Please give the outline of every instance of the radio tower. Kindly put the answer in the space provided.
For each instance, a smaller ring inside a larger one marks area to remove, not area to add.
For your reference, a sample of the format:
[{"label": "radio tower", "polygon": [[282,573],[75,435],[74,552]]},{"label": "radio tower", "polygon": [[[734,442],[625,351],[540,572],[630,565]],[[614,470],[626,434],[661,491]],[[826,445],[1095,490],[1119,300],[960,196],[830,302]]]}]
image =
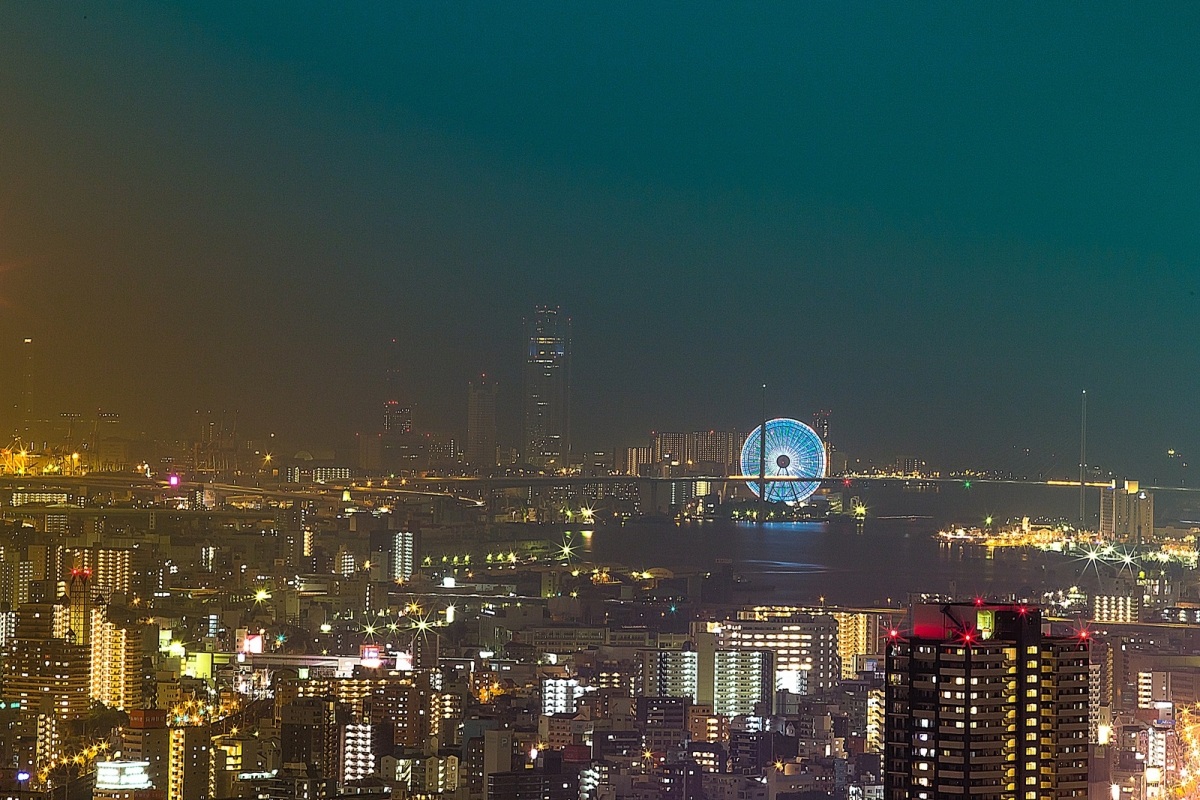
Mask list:
[{"label": "radio tower", "polygon": [[22,381],[17,410],[17,434],[24,442],[29,440],[32,421],[33,348],[33,339],[29,337],[24,337],[22,347]]}]

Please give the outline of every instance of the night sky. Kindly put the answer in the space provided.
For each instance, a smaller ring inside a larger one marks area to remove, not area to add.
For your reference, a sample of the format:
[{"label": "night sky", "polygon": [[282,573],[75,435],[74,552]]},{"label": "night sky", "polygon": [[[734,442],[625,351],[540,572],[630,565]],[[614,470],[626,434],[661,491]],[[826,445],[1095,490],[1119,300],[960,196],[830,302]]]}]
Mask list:
[{"label": "night sky", "polygon": [[1000,462],[1022,447],[1076,461],[1079,389],[1088,388],[1091,459],[1134,471],[1152,469],[1170,446],[1199,457],[1200,254],[1200,12],[1194,4],[846,3],[7,3],[0,5],[0,389],[12,394],[19,338],[34,335],[38,351],[36,404],[57,410],[110,408],[154,434],[178,433],[197,409],[237,409],[246,433],[271,429],[296,442],[334,442],[377,425],[387,340],[398,336],[420,426],[449,432],[463,426],[466,380],[482,370],[500,379],[511,444],[520,379],[521,318],[535,303],[562,304],[574,317],[576,449],[633,445],[649,430],[753,426],[766,380],[771,413],[806,418],[818,407],[833,409],[833,440],[853,455],[918,455],[940,463]]}]

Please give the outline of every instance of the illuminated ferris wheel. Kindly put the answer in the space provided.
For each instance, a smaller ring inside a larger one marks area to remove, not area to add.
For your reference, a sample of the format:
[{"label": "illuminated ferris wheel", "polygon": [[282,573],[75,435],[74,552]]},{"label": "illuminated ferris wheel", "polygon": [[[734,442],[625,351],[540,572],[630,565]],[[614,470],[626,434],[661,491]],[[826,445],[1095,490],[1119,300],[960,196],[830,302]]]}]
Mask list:
[{"label": "illuminated ferris wheel", "polygon": [[[826,457],[825,448],[818,434],[810,427],[794,419],[780,418],[765,422],[765,437],[762,432],[763,426],[756,428],[747,438],[742,448],[741,465],[743,475],[756,476],[760,474],[760,440],[766,455],[764,469],[766,477],[824,478],[826,471]],[[820,480],[774,481],[765,484],[766,500],[793,505],[807,500],[820,486]],[[759,482],[751,480],[747,484],[756,495],[760,494]]]}]

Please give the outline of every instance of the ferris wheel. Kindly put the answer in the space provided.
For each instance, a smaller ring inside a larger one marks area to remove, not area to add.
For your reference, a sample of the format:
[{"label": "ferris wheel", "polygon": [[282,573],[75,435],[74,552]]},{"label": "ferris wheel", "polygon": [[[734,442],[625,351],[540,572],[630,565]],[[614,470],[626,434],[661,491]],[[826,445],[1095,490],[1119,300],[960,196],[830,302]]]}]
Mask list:
[{"label": "ferris wheel", "polygon": [[[794,419],[778,418],[765,422],[765,436],[761,425],[747,437],[742,449],[741,466],[743,475],[758,476],[762,466],[766,477],[824,478],[826,471],[826,454],[823,442],[812,428]],[[813,495],[820,486],[820,480],[798,480],[794,481],[773,481],[765,484],[765,499],[770,502],[780,502],[792,505],[803,502]],[[759,481],[749,480],[748,485],[755,495],[760,495]],[[760,441],[766,456],[765,463],[760,465]]]}]

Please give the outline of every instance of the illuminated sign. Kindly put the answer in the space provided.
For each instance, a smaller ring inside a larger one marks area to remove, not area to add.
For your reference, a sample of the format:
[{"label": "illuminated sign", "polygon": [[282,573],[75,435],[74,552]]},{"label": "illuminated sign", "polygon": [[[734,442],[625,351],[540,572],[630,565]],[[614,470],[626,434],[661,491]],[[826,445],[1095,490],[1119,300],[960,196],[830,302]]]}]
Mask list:
[{"label": "illuminated sign", "polygon": [[362,666],[373,669],[380,667],[382,663],[379,646],[371,644],[363,644],[360,653],[361,655],[360,662]]},{"label": "illuminated sign", "polygon": [[95,780],[95,788],[99,790],[137,790],[153,788],[148,775],[149,762],[141,761],[109,761],[96,763]]}]

